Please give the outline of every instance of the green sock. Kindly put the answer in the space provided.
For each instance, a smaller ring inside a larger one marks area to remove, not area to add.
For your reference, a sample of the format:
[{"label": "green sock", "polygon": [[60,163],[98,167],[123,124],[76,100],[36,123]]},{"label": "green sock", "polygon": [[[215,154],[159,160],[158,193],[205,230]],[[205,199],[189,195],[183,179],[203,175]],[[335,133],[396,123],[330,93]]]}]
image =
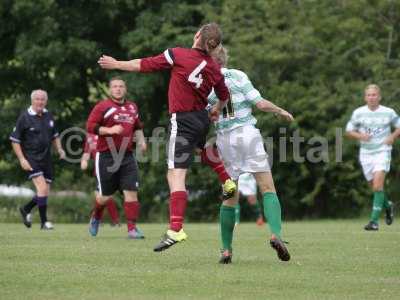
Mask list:
[{"label": "green sock", "polygon": [[256,217],[257,218],[259,218],[261,215],[261,211],[260,206],[258,202],[258,201],[253,205],[251,205],[252,210],[253,210]]},{"label": "green sock", "polygon": [[370,220],[375,223],[378,223],[382,208],[384,204],[385,196],[383,191],[376,191],[378,192],[374,192],[373,199],[373,206],[371,215]]},{"label": "green sock", "polygon": [[276,193],[268,192],[267,192],[263,194],[264,214],[265,217],[267,221],[271,232],[279,238],[280,238],[281,234],[281,208],[279,200]]},{"label": "green sock", "polygon": [[390,199],[388,197],[386,193],[384,193],[384,199],[383,208],[386,209],[390,208],[391,207],[390,203]]},{"label": "green sock", "polygon": [[223,205],[221,205],[220,210],[220,229],[221,233],[222,247],[224,250],[228,250],[232,251],[232,246],[233,234],[235,222],[235,207],[231,207]]},{"label": "green sock", "polygon": [[235,223],[239,224],[240,222],[240,205],[238,202],[235,207]]}]

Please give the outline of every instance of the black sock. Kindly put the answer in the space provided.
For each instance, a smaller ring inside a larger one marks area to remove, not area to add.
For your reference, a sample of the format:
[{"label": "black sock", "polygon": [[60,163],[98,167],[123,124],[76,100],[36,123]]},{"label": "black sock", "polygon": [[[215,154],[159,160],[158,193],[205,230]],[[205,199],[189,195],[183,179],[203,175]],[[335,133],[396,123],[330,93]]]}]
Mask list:
[{"label": "black sock", "polygon": [[39,211],[40,218],[41,220],[41,224],[45,224],[43,223],[47,222],[47,205],[43,205],[38,207]]},{"label": "black sock", "polygon": [[46,222],[47,222],[47,197],[43,196],[45,197],[36,197],[37,201],[36,201],[38,206],[39,212],[40,217],[42,225]]},{"label": "black sock", "polygon": [[33,199],[35,199],[34,197],[31,201],[26,204],[23,208],[26,213],[30,213],[31,211],[36,205],[37,204],[35,200]]}]

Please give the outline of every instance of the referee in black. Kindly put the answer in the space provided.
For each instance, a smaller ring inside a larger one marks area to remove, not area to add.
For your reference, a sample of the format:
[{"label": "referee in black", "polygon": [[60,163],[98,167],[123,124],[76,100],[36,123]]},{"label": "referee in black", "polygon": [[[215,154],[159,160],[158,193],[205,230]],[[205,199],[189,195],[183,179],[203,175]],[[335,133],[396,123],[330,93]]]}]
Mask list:
[{"label": "referee in black", "polygon": [[51,159],[51,144],[55,147],[61,159],[65,159],[65,153],[62,147],[52,114],[48,112],[46,108],[48,97],[47,92],[41,89],[32,91],[31,96],[31,106],[25,111],[21,113],[17,121],[16,126],[10,136],[12,146],[21,166],[28,174],[28,178],[32,180],[36,190],[36,195],[24,206],[19,209],[25,226],[31,228],[31,217],[30,213],[34,206],[38,206],[41,222],[41,229],[45,230],[49,230],[53,229],[53,224],[47,220],[47,200],[49,193],[51,183],[53,179],[53,173]]}]

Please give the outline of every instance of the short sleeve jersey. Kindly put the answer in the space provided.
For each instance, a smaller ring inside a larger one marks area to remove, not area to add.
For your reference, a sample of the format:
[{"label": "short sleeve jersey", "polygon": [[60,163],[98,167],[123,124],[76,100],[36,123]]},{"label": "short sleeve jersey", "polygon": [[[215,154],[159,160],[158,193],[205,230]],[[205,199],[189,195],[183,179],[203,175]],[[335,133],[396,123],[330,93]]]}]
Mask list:
[{"label": "short sleeve jersey", "polygon": [[365,133],[371,136],[370,140],[365,142],[363,141],[360,142],[360,154],[370,154],[385,151],[391,151],[392,147],[393,146],[384,144],[384,140],[391,134],[391,127],[400,128],[400,119],[396,112],[391,108],[381,105],[374,111],[370,110],[367,105],[355,109],[350,119],[346,126],[346,131],[356,131],[361,133]]},{"label": "short sleeve jersey", "polygon": [[221,101],[226,101],[229,97],[229,91],[225,85],[220,66],[204,51],[196,48],[171,48],[156,56],[141,59],[140,72],[150,72],[171,69],[171,75],[168,92],[169,110],[170,113],[204,110],[207,105],[207,97],[213,88]]},{"label": "short sleeve jersey", "polygon": [[[232,130],[238,127],[249,125],[255,125],[257,121],[252,114],[252,106],[263,99],[258,90],[254,88],[247,75],[243,72],[239,70],[222,68],[222,72],[224,76],[226,84],[230,92],[231,97],[215,125],[217,132],[224,132]],[[213,106],[218,100],[217,94],[213,91],[208,98],[208,102]]]},{"label": "short sleeve jersey", "polygon": [[95,106],[88,117],[87,126],[87,132],[90,134],[98,134],[98,129],[103,126],[106,127],[111,127],[115,125],[120,125],[124,128],[122,134],[109,136],[99,135],[97,142],[97,151],[100,152],[110,151],[114,148],[119,151],[123,148],[127,151],[132,151],[132,142],[134,131],[138,129],[142,129],[142,124],[139,117],[139,113],[137,105],[133,102],[129,101],[125,101],[121,104],[117,103],[111,99],[107,99],[100,102]]},{"label": "short sleeve jersey", "polygon": [[26,111],[22,112],[17,120],[15,127],[9,138],[13,143],[19,143],[24,154],[28,161],[38,161],[47,160],[50,158],[51,152],[52,140],[56,138],[59,134],[56,128],[54,119],[51,113],[45,109],[41,114],[37,114],[30,106]]}]

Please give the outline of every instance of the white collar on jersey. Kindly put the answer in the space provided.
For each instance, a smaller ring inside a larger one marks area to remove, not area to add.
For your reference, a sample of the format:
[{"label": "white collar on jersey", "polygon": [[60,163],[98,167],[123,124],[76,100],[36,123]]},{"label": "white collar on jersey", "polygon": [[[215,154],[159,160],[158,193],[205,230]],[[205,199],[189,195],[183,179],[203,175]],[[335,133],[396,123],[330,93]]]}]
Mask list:
[{"label": "white collar on jersey", "polygon": [[367,105],[365,105],[368,110],[368,111],[373,112],[377,112],[381,107],[381,106],[379,103],[375,110],[369,109],[371,108]]},{"label": "white collar on jersey", "polygon": [[[28,111],[29,115],[33,116],[37,115],[37,112],[33,110],[32,106],[30,106],[27,111]],[[49,112],[48,111],[45,107],[43,110],[43,113]]]}]

